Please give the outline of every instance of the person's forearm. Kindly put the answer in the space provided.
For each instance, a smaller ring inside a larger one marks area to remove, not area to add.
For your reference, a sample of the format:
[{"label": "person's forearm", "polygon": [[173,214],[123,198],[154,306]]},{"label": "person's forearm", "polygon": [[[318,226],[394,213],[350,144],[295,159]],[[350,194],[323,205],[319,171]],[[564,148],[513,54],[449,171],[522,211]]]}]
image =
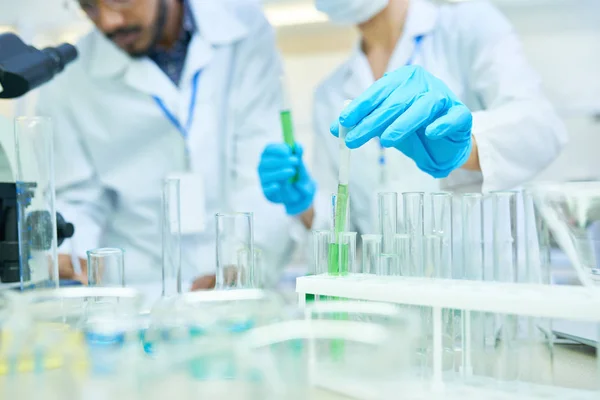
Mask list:
[{"label": "person's forearm", "polygon": [[311,208],[301,214],[300,215],[299,217],[304,226],[309,230],[312,228],[314,217],[314,206],[311,206]]},{"label": "person's forearm", "polygon": [[468,170],[475,171],[481,171],[480,161],[479,158],[477,142],[474,136],[472,134],[472,145],[471,152],[467,161],[463,164],[461,168]]}]

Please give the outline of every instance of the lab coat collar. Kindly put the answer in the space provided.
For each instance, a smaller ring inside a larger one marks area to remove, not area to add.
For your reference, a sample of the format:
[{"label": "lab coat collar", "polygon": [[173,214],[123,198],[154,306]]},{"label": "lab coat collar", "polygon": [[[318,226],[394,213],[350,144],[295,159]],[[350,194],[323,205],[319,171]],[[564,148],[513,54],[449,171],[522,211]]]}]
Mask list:
[{"label": "lab coat collar", "polygon": [[[244,23],[227,2],[208,0],[189,0],[198,31],[192,41],[188,55],[192,54],[195,59],[190,63],[186,62],[186,69],[201,70],[208,62],[210,57],[197,53],[208,48],[233,43],[247,36],[249,31]],[[142,72],[147,72],[153,68],[144,64],[153,63],[146,58],[134,59],[121,50],[109,40],[100,32],[96,30],[91,33],[92,50],[89,67],[90,72],[93,77],[112,77],[125,74],[130,67],[134,68],[136,74]],[[143,87],[147,86],[149,76],[143,78]]]},{"label": "lab coat collar", "polygon": [[[390,69],[395,69],[400,65],[405,65],[415,49],[415,38],[419,36],[426,36],[434,30],[437,23],[439,8],[425,0],[411,0],[407,14],[404,31],[401,38],[398,42],[390,60]],[[348,63],[344,85],[345,98],[352,99],[358,96],[367,88],[375,82],[367,59],[362,51],[362,46],[360,42],[356,44],[352,55]]]}]

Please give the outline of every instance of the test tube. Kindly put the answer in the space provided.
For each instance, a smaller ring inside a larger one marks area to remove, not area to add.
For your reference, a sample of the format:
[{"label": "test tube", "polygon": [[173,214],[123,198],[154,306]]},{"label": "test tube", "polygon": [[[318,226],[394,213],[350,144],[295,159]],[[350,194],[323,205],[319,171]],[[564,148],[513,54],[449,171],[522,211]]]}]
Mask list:
[{"label": "test tube", "polygon": [[362,240],[362,273],[367,274],[377,274],[380,254],[381,254],[382,235],[367,234],[361,236]]},{"label": "test tube", "polygon": [[340,275],[346,275],[350,272],[351,273],[360,273],[359,269],[360,267],[356,261],[356,250],[357,232],[341,232],[340,244],[342,251],[338,254],[340,254],[340,260],[339,265],[346,267],[340,271]]},{"label": "test tube", "polygon": [[88,281],[88,286],[120,286],[125,287],[124,254],[124,250],[119,248],[101,248],[87,251]]},{"label": "test tube", "polygon": [[509,191],[491,192],[493,216],[492,222],[493,230],[493,244],[494,280],[496,281],[517,283],[519,279],[518,266],[517,213],[516,192]]},{"label": "test tube", "polygon": [[181,236],[180,203],[180,179],[174,178],[168,178],[163,181],[162,206],[162,297],[168,297],[181,293]]},{"label": "test tube", "polygon": [[423,276],[423,248],[424,226],[424,193],[418,192],[407,192],[402,194],[403,199],[404,219],[404,232],[409,235],[411,240],[410,253],[410,266],[411,276]]},{"label": "test tube", "polygon": [[[526,190],[516,196],[522,202],[517,202],[523,208],[524,240],[518,243],[523,243],[524,253],[524,259],[519,264],[519,282],[547,285],[551,283],[550,256],[550,238],[547,225],[535,207],[531,193]],[[519,352],[523,355],[522,349],[527,355],[524,362],[519,363],[519,380],[532,381],[544,384],[553,384],[554,370],[554,336],[552,330],[552,320],[547,318],[526,317],[528,318],[519,318],[519,341],[526,341],[519,346]],[[528,360],[536,360],[535,366]]]},{"label": "test tube", "polygon": [[[19,117],[14,120],[14,130],[16,165],[15,172],[17,203],[15,221],[18,227],[19,268],[4,274],[12,282],[20,282],[21,290],[25,290],[27,285],[51,282],[52,286],[58,288],[59,282],[57,255],[57,231],[55,201],[55,188],[53,138],[52,120],[44,117]],[[12,236],[12,231],[6,234]],[[17,241],[16,236],[12,241]],[[6,240],[12,239],[8,236]]]},{"label": "test tube", "polygon": [[332,234],[330,230],[314,230],[313,233],[313,269],[312,273],[316,275],[325,274],[328,272],[328,265],[329,259],[328,257]]},{"label": "test tube", "polygon": [[340,275],[348,272],[348,266],[339,263],[342,260],[343,250],[341,239],[341,235],[349,224],[349,214],[347,211],[349,208],[349,198],[346,193],[339,193],[332,195],[332,236],[330,242],[328,254],[329,258],[328,273],[331,275]]},{"label": "test tube", "polygon": [[431,223],[431,234],[438,235],[441,239],[441,251],[439,269],[439,278],[449,279],[452,278],[452,267],[453,263],[452,248],[452,196],[450,193],[441,192],[439,193],[432,193],[430,197],[432,214]]},{"label": "test tube", "polygon": [[550,233],[547,225],[535,206],[531,192],[524,190],[523,195],[525,222],[525,250],[527,283],[551,284],[550,252],[551,248],[550,243]]},{"label": "test tube", "polygon": [[439,235],[426,235],[425,238],[424,274],[425,277],[434,278],[441,278],[441,271],[440,267],[442,254],[442,237]]},{"label": "test tube", "polygon": [[398,275],[399,265],[399,258],[397,254],[381,254],[379,261],[379,269],[377,275],[386,276]]},{"label": "test tube", "polygon": [[394,237],[397,233],[398,218],[397,214],[398,210],[398,194],[394,192],[378,193],[379,230],[383,241],[381,251],[385,254],[394,254]]},{"label": "test tube", "polygon": [[[217,239],[216,264],[216,289],[222,289],[230,287],[236,287],[238,284],[238,278],[242,275],[238,273],[239,265],[238,255],[241,250],[247,250],[250,254],[254,254],[253,217],[252,213],[238,212],[240,213],[220,213],[216,214],[216,235]],[[248,271],[252,271],[254,267],[254,258],[250,256],[249,261],[250,265],[244,267]]]},{"label": "test tube", "polygon": [[396,234],[394,237],[394,252],[398,257],[398,267],[395,275],[406,276],[408,277],[411,276],[410,262],[411,246],[411,239],[410,235],[406,234]]},{"label": "test tube", "polygon": [[329,253],[329,262],[328,271],[329,275],[337,276],[339,275],[343,276],[356,269],[355,261],[356,257],[356,232],[341,232],[336,235],[337,239],[337,242],[330,242]]},{"label": "test tube", "polygon": [[[462,227],[462,241],[463,271],[459,274],[464,279],[481,281],[484,277],[484,263],[483,196],[479,193],[463,194],[461,207]],[[484,373],[485,368],[482,364],[484,345],[486,341],[485,320],[485,314],[463,310],[461,314],[462,330],[462,373],[465,378],[477,374]]]}]

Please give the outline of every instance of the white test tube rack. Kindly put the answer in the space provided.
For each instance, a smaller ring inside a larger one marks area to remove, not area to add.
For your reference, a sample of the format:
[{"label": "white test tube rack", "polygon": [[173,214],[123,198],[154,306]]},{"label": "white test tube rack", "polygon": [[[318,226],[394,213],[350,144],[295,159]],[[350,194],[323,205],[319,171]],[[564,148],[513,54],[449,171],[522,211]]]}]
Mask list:
[{"label": "white test tube rack", "polygon": [[[396,304],[431,307],[433,316],[433,375],[431,393],[441,394],[445,391],[442,375],[442,309],[452,309],[477,312],[484,312],[522,316],[600,322],[600,291],[580,286],[568,286],[521,284],[497,282],[382,276],[363,274],[344,276],[315,275],[297,278],[296,287],[300,307],[305,307],[307,294],[357,300],[392,303]],[[552,393],[558,398],[567,399],[560,388],[552,387]],[[510,393],[507,398],[516,399],[515,394]],[[597,392],[590,392],[591,396],[598,396]],[[469,352],[467,342],[464,351]]]}]

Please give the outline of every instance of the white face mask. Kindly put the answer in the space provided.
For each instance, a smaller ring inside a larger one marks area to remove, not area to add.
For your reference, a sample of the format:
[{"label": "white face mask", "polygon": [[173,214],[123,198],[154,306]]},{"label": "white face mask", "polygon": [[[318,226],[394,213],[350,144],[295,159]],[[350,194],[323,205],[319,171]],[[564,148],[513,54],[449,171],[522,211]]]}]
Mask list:
[{"label": "white face mask", "polygon": [[349,24],[354,25],[363,23],[371,19],[385,8],[388,4],[390,0],[316,0],[316,8],[327,15],[332,22],[340,24]]}]

